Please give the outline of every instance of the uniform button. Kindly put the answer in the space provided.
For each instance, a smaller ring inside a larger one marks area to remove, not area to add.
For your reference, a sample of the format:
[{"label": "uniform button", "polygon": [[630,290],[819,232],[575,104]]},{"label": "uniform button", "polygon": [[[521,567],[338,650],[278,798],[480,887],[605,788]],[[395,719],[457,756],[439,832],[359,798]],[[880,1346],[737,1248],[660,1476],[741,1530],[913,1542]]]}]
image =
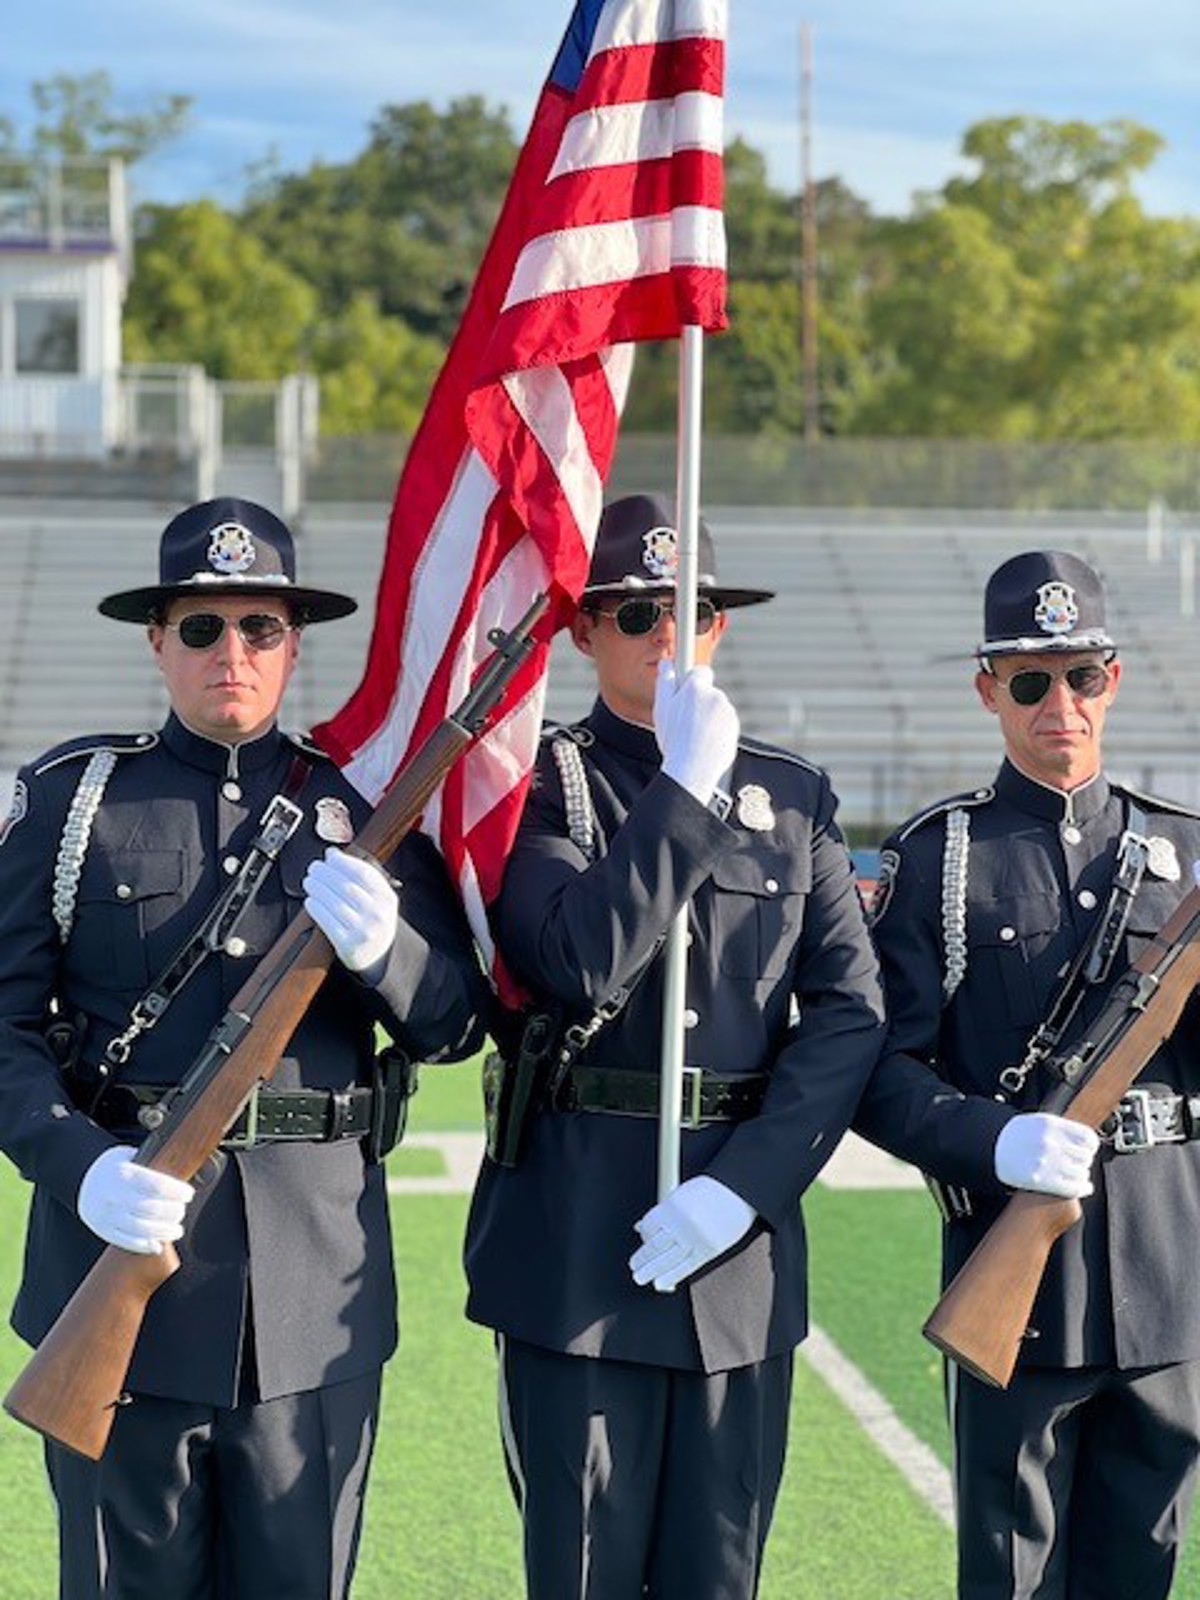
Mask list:
[{"label": "uniform button", "polygon": [[988,798],[989,791],[986,789],[979,789],[974,792],[974,798],[981,801]]},{"label": "uniform button", "polygon": [[222,863],[222,867],[226,874],[231,876],[237,873],[240,868],[240,860],[235,856],[231,855],[224,858]]},{"label": "uniform button", "polygon": [[1089,910],[1095,908],[1097,901],[1096,895],[1091,890],[1085,889],[1080,892],[1078,897],[1079,903],[1084,909]]},{"label": "uniform button", "polygon": [[690,1029],[696,1027],[700,1020],[697,1012],[691,1008],[686,1008],[683,1014],[683,1023],[684,1027]]},{"label": "uniform button", "polygon": [[1002,941],[1006,942],[1010,942],[1016,938],[1016,930],[1014,927],[1005,925],[999,931],[999,936]]},{"label": "uniform button", "polygon": [[122,900],[127,900],[131,898],[133,892],[131,886],[125,883],[119,883],[116,887],[115,891],[118,898]]},{"label": "uniform button", "polygon": [[766,879],[764,886],[769,893],[775,893],[779,887],[778,881],[772,877]]},{"label": "uniform button", "polygon": [[242,792],[240,787],[234,780],[228,780],[222,784],[221,794],[229,801],[239,801],[242,797]]},{"label": "uniform button", "polygon": [[137,736],[136,744],[143,747],[151,743],[153,736],[148,733],[144,733]]},{"label": "uniform button", "polygon": [[691,947],[694,943],[694,939],[695,937],[692,931],[688,929],[685,934],[685,947]]},{"label": "uniform button", "polygon": [[1062,836],[1065,842],[1072,845],[1080,844],[1082,837],[1081,831],[1071,823],[1062,828]]},{"label": "uniform button", "polygon": [[246,954],[247,946],[245,939],[236,935],[232,935],[226,939],[224,946],[225,953],[232,958],[239,958]]}]

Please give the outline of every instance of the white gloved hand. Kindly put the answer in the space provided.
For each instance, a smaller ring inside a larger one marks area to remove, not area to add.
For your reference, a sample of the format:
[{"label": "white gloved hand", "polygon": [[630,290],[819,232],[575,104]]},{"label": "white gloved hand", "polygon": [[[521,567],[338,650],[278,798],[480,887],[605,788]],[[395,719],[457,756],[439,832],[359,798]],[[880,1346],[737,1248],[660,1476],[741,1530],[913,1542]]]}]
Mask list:
[{"label": "white gloved hand", "polygon": [[311,862],[304,879],[305,910],[330,941],[339,960],[352,972],[363,973],[387,956],[395,939],[399,912],[397,894],[382,870],[373,863],[330,846],[324,859]]},{"label": "white gloved hand", "polygon": [[1099,1138],[1094,1130],[1078,1122],[1048,1113],[1030,1113],[1016,1116],[1005,1125],[997,1139],[994,1152],[994,1165],[997,1178],[1008,1187],[1045,1193],[1063,1198],[1079,1199],[1094,1193],[1089,1171],[1099,1145]]},{"label": "white gloved hand", "polygon": [[734,764],[740,728],[738,713],[725,693],[715,686],[711,666],[696,666],[677,684],[674,663],[666,658],[659,662],[654,705],[655,732],[663,757],[661,770],[707,806],[722,775]]},{"label": "white gloved hand", "polygon": [[116,1146],[105,1151],[91,1163],[81,1183],[76,1202],[79,1218],[101,1239],[131,1252],[150,1255],[161,1253],[164,1244],[181,1238],[185,1211],[194,1194],[194,1188],[185,1181],[136,1163],[134,1147]]},{"label": "white gloved hand", "polygon": [[635,1283],[641,1286],[653,1280],[656,1290],[667,1291],[736,1244],[752,1226],[757,1214],[747,1202],[719,1181],[703,1174],[685,1181],[635,1223],[635,1229],[644,1242],[631,1256],[629,1264]]}]

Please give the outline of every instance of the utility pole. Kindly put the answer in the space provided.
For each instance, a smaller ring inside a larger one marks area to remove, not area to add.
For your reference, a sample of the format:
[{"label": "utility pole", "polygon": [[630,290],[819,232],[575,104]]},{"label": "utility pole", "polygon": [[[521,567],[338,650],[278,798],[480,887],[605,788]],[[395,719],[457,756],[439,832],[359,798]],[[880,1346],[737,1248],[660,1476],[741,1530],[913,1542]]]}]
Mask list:
[{"label": "utility pole", "polygon": [[806,23],[800,23],[800,157],[801,179],[799,202],[801,227],[800,294],[801,303],[800,334],[803,389],[803,434],[808,442],[820,438],[820,410],[817,321],[818,294],[816,197],[811,158],[811,116],[813,61],[811,27]]}]

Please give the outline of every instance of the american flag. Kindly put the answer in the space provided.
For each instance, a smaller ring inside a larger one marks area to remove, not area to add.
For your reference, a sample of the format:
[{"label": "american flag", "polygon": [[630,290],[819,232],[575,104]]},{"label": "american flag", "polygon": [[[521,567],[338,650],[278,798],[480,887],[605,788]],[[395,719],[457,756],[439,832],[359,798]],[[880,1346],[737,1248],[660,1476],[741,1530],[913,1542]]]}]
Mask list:
[{"label": "american flag", "polygon": [[552,602],[498,719],[451,772],[426,813],[423,828],[439,843],[489,961],[492,957],[484,907],[496,892],[521,811],[540,734],[549,639],[570,618],[585,581],[632,364],[632,341],[676,336],[687,323],[711,330],[725,326],[722,127],[726,0],[580,0],[572,13],[464,315],[407,456],[393,505],[367,664],[361,684],[343,708],[313,732],[359,790],[376,803],[408,756],[463,697],[489,650],[488,629],[513,627],[539,590]]}]

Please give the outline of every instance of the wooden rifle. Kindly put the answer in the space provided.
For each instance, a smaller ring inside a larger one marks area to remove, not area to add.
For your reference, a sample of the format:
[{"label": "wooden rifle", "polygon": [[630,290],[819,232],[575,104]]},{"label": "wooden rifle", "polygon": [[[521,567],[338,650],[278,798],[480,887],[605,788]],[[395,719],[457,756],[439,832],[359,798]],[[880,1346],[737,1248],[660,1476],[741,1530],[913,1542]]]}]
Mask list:
[{"label": "wooden rifle", "polygon": [[[144,1141],[135,1159],[154,1170],[190,1181],[216,1150],[258,1086],[268,1080],[333,962],[332,946],[304,912],[287,926],[239,990],[177,1089],[161,1103],[165,1121]],[[142,1255],[109,1245],[90,1270],[5,1397],[4,1407],[15,1419],[93,1460],[105,1449],[116,1407],[126,1401],[123,1388],[150,1296],[180,1267],[177,1253],[168,1243],[159,1254]],[[433,730],[399,773],[348,852],[370,860],[387,860],[418,821],[435,789],[480,731],[531,646],[528,635],[548,604],[540,594],[511,633],[494,630],[488,636],[495,648],[465,700]]]},{"label": "wooden rifle", "polygon": [[[928,1339],[975,1377],[998,1388],[1009,1385],[1052,1246],[1080,1217],[1080,1202],[1022,1190],[1013,1195],[941,1297],[922,1330]],[[1163,1042],[1171,1035],[1200,975],[1200,889],[1193,888],[1117,984],[1086,1040],[1054,1061],[1063,1080],[1041,1107],[1099,1131]]]}]

